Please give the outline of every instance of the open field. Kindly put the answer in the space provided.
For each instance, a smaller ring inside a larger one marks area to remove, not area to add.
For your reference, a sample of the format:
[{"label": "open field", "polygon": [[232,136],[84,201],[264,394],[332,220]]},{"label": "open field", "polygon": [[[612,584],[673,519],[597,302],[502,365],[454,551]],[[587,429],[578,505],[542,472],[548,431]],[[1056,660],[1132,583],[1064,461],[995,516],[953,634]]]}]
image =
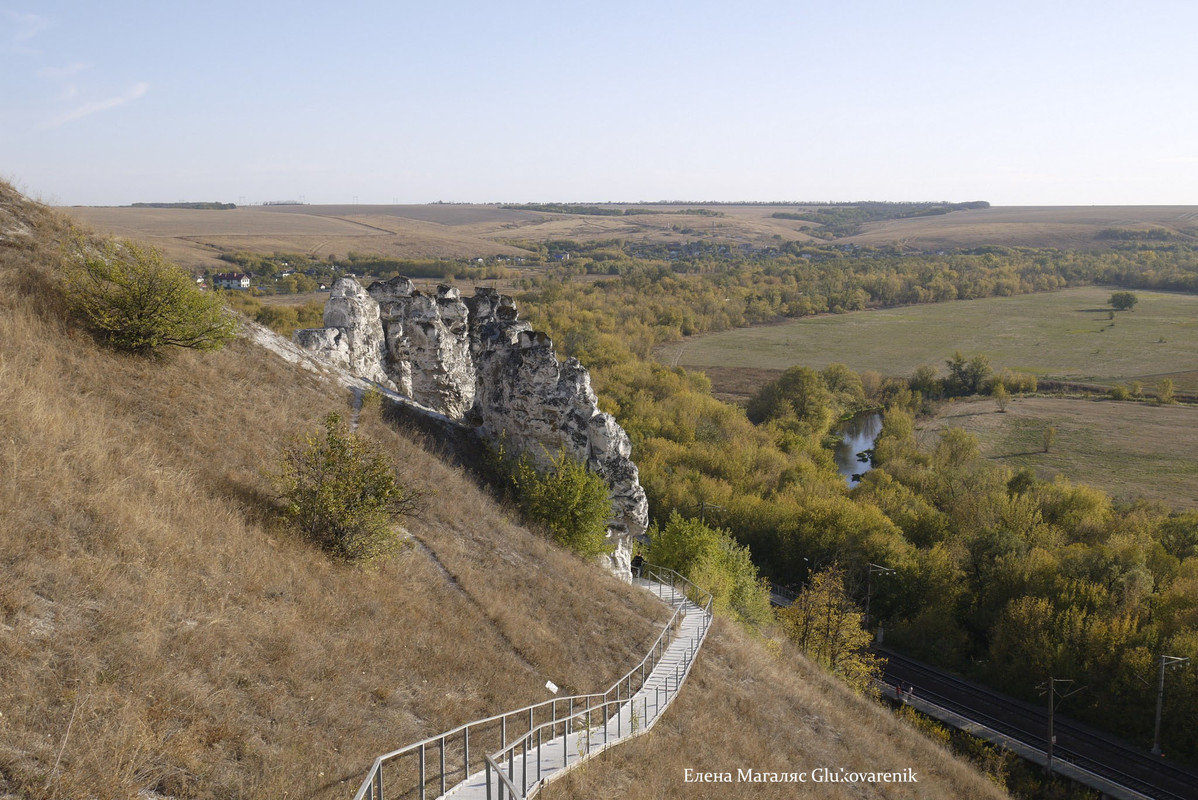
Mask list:
[{"label": "open field", "polygon": [[[64,211],[101,231],[153,242],[186,267],[219,267],[218,255],[229,250],[303,252],[314,256],[345,255],[349,250],[385,256],[466,258],[521,254],[509,241],[599,241],[615,239],[637,242],[672,243],[711,241],[762,248],[775,247],[787,241],[819,242],[803,231],[814,223],[772,218],[776,212],[800,213],[811,208],[781,205],[692,204],[656,205],[616,204],[623,209],[639,208],[654,212],[632,216],[602,216],[505,209],[498,205],[444,204],[412,205],[306,205],[254,206],[221,211],[122,207],[72,207]],[[1095,237],[1102,229],[1162,227],[1183,241],[1198,241],[1198,207],[1145,207],[1000,207],[868,224],[860,235],[836,241],[930,250],[995,244],[1017,246],[1101,249],[1110,243]],[[717,216],[683,215],[677,211],[706,207]]]},{"label": "open field", "polygon": [[1089,207],[995,207],[928,217],[916,217],[867,224],[861,234],[840,240],[866,246],[897,244],[915,250],[949,249],[982,245],[1049,247],[1065,249],[1102,249],[1110,243],[1095,237],[1106,228],[1148,229],[1163,228],[1182,241],[1198,242],[1198,206],[1094,206]]},{"label": "open field", "polygon": [[[1073,481],[1095,486],[1118,498],[1144,497],[1177,509],[1198,509],[1198,463],[1192,456],[1198,449],[1198,408],[1190,406],[1158,406],[1146,403],[1081,400],[1037,397],[1011,401],[1005,413],[998,413],[994,401],[986,399],[945,404],[935,417],[917,425],[921,444],[932,445],[941,429],[960,427],[978,438],[982,455],[1015,468],[1030,467],[1043,479],[1062,473]],[[1043,453],[1043,430],[1051,425],[1057,432],[1049,453]]]},{"label": "open field", "polygon": [[1133,312],[1119,312],[1114,320],[1108,320],[1110,288],[1082,287],[1057,292],[926,305],[805,318],[779,324],[737,329],[700,337],[662,348],[658,357],[669,363],[695,369],[721,367],[713,376],[735,384],[735,369],[782,370],[798,364],[818,368],[839,361],[858,371],[873,370],[887,375],[906,376],[922,364],[941,366],[957,349],[968,355],[985,353],[994,367],[1034,373],[1039,377],[1107,384],[1139,380],[1150,390],[1165,376],[1173,377],[1177,390],[1194,391],[1198,385],[1198,296],[1137,290],[1138,304]]}]

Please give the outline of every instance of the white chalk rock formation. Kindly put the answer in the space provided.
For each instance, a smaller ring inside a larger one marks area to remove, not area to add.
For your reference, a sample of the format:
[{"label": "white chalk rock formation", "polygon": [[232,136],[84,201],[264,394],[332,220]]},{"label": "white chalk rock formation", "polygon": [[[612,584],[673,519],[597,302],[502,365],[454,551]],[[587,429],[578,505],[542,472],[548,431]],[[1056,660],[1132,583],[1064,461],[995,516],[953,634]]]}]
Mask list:
[{"label": "white chalk rock formation", "polygon": [[432,296],[416,291],[411,281],[403,276],[384,282],[374,282],[367,292],[378,304],[386,342],[386,356],[382,366],[401,392],[452,418],[462,419],[474,405],[475,373],[469,342],[468,310],[457,289],[444,285]]},{"label": "white chalk rock formation", "polygon": [[400,277],[372,284],[367,292],[351,279],[338,280],[325,311],[325,328],[296,332],[295,342],[314,354],[399,391],[432,410],[473,425],[483,438],[518,450],[543,463],[563,449],[607,481],[614,514],[608,523],[608,539],[613,548],[608,565],[618,576],[628,580],[632,540],[647,528],[648,507],[627,434],[610,415],[599,410],[587,370],[575,358],[559,364],[551,340],[520,320],[513,300],[490,289],[477,289],[474,297],[463,301],[456,289],[442,285],[433,296],[416,290],[410,280]]},{"label": "white chalk rock formation", "polygon": [[323,315],[324,328],[298,330],[293,337],[294,342],[318,357],[361,377],[381,384],[389,388],[397,388],[383,368],[385,338],[378,305],[356,281],[351,279],[339,279],[334,285]]}]

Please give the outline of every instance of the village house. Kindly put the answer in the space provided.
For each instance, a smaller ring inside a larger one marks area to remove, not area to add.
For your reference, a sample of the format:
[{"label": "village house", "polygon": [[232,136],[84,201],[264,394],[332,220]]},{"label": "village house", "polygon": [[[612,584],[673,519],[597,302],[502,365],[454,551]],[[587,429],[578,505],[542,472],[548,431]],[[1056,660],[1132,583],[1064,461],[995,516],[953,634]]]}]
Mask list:
[{"label": "village house", "polygon": [[213,286],[217,289],[229,289],[248,290],[250,287],[250,275],[241,273],[222,273],[213,276]]}]

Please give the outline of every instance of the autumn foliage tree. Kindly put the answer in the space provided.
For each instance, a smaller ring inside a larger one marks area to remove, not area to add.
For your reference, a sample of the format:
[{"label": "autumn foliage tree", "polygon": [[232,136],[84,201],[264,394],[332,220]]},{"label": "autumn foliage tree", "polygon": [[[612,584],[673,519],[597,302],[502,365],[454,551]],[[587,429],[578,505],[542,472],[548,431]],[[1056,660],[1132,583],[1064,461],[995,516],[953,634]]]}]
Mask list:
[{"label": "autumn foliage tree", "polygon": [[613,511],[607,483],[601,476],[589,470],[585,464],[571,457],[563,450],[550,458],[546,466],[538,468],[526,454],[512,462],[500,461],[511,491],[521,509],[530,520],[540,525],[559,543],[586,557],[597,556],[607,550],[607,523]]},{"label": "autumn foliage tree", "polygon": [[809,584],[798,596],[793,604],[778,613],[778,619],[789,637],[808,657],[842,679],[859,692],[869,692],[875,679],[880,677],[884,661],[867,651],[872,636],[863,626],[863,613],[850,597],[845,587],[845,571],[837,565],[813,574]]}]

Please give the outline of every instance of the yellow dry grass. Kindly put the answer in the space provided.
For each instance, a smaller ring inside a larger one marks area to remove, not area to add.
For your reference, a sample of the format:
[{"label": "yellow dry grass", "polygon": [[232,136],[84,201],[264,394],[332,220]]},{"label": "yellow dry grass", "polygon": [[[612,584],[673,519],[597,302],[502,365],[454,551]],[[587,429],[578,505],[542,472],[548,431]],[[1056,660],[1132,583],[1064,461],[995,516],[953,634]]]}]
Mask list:
[{"label": "yellow dry grass", "polygon": [[[581,797],[605,800],[732,798],[911,798],[921,800],[960,800],[1007,797],[998,786],[875,702],[853,695],[845,686],[810,663],[786,644],[775,654],[726,620],[718,619],[675,705],[651,732],[605,754],[551,786],[542,795],[550,800]],[[842,768],[847,772],[900,772],[910,767],[917,775],[917,783],[759,783],[738,780],[740,770],[809,774],[822,767],[835,774]],[[685,782],[688,767],[695,773],[731,773],[732,783]]]},{"label": "yellow dry grass", "polygon": [[[547,677],[569,690],[603,689],[642,657],[666,612],[658,603],[514,524],[468,477],[425,452],[414,440],[371,420],[365,428],[395,454],[409,481],[426,492],[423,509],[407,526],[420,543],[373,571],[337,563],[276,524],[269,470],[288,437],[348,403],[342,393],[243,340],[216,354],[181,353],[162,361],[104,352],[60,315],[48,266],[57,253],[40,239],[30,246],[0,246],[0,563],[0,793],[28,797],[132,797],[144,789],[175,797],[343,797],[355,787],[375,754],[473,719],[544,698]],[[61,232],[62,222],[34,208],[32,226]]]}]

